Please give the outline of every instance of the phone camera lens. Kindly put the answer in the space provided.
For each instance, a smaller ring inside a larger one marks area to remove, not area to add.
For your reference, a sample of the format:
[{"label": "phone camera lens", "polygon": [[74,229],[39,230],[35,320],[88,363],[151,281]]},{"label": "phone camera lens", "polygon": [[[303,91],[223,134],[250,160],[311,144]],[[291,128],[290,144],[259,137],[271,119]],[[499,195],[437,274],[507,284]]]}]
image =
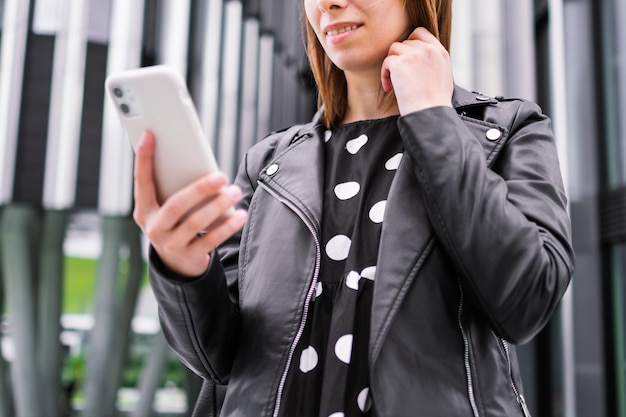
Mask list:
[{"label": "phone camera lens", "polygon": [[120,105],[120,108],[123,113],[127,115],[128,114],[130,113],[130,107],[126,104],[124,103]]},{"label": "phone camera lens", "polygon": [[116,86],[113,90],[114,95],[119,98],[121,98],[123,96],[123,92],[121,88],[117,87]]}]

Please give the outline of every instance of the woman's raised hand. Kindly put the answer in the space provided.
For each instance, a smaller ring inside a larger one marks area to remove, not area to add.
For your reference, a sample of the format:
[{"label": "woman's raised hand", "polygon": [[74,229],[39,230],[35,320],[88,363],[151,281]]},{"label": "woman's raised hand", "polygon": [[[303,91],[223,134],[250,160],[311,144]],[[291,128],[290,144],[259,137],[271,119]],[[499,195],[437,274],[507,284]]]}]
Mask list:
[{"label": "woman's raised hand", "polygon": [[199,179],[167,199],[162,205],[158,203],[153,175],[153,155],[155,144],[155,137],[146,131],[135,154],[134,183],[134,191],[135,207],[133,215],[136,222],[143,231],[166,266],[174,272],[182,276],[193,277],[203,274],[208,267],[211,250],[242,228],[247,218],[246,210],[230,210],[241,198],[241,190],[236,185],[228,185],[225,174],[217,173]]},{"label": "woman's raised hand", "polygon": [[381,73],[382,86],[386,92],[394,90],[401,115],[436,106],[451,106],[451,102],[454,86],[450,57],[448,52],[435,36],[426,29],[421,27],[414,30],[405,41],[392,43],[387,57],[383,62]]}]

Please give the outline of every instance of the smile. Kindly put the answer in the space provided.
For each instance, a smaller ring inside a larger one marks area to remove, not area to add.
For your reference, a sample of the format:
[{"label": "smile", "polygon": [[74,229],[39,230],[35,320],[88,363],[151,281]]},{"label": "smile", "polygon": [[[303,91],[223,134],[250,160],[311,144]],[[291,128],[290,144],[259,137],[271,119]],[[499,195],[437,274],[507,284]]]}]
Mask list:
[{"label": "smile", "polygon": [[354,26],[349,26],[333,30],[326,32],[327,36],[334,36],[347,32],[352,31],[357,29],[359,27],[356,25],[352,25]]}]

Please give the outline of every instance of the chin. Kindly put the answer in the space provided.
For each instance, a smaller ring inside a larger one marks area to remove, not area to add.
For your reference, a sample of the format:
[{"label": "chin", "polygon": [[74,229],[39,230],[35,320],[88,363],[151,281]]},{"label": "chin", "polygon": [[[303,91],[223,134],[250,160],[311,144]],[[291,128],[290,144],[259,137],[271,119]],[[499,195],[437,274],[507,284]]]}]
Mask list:
[{"label": "chin", "polygon": [[350,54],[343,54],[339,57],[336,53],[334,57],[331,57],[331,61],[340,69],[345,72],[362,72],[369,68],[370,69],[376,68],[380,69],[384,59],[377,59],[372,57],[368,57],[358,53]]}]

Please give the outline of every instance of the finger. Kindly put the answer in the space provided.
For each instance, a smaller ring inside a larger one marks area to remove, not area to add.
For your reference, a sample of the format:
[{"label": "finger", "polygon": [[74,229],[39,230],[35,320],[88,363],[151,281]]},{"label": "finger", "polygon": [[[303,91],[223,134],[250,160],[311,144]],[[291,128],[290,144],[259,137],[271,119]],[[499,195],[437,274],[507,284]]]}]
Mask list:
[{"label": "finger", "polygon": [[417,40],[408,40],[401,42],[394,42],[390,47],[388,52],[388,56],[398,56],[404,54],[413,52],[416,48],[425,44],[421,41]]},{"label": "finger", "polygon": [[383,89],[387,93],[393,90],[393,85],[391,77],[390,62],[393,58],[389,55],[383,62],[381,69],[381,81]]},{"label": "finger", "polygon": [[381,69],[381,80],[382,86],[385,92],[389,92],[394,89],[391,74],[393,69],[397,62],[398,57],[404,54],[412,53],[413,49],[414,48],[408,45],[403,42],[395,42],[389,47],[388,55],[383,62]]},{"label": "finger", "polygon": [[432,44],[440,44],[439,39],[424,27],[418,27],[408,36],[407,40],[420,40]]},{"label": "finger", "polygon": [[155,143],[155,139],[153,134],[149,132],[145,132],[141,138],[135,154],[134,177],[135,218],[141,226],[149,213],[158,209],[158,204],[157,200],[153,174],[153,159]]},{"label": "finger", "polygon": [[188,238],[195,237],[201,231],[205,231],[207,234],[232,214],[232,208],[241,198],[241,191],[239,187],[233,185],[222,188],[211,200],[200,206],[187,217],[178,227],[177,233]]},{"label": "finger", "polygon": [[193,247],[198,248],[204,253],[208,253],[227,240],[234,234],[241,230],[247,220],[247,212],[242,209],[238,209],[224,217],[219,223],[213,224],[203,237],[196,237],[194,242],[190,245]]},{"label": "finger", "polygon": [[217,195],[227,182],[226,176],[220,172],[210,174],[199,179],[188,185],[167,199],[164,203],[162,207],[164,227],[169,228],[173,228],[186,219],[190,214],[200,207],[207,204]]},{"label": "finger", "polygon": [[401,55],[402,51],[408,47],[401,42],[395,42],[390,45],[387,56],[384,60],[381,67],[381,83],[384,91],[389,92],[393,90],[393,85],[391,75],[391,69],[393,61],[395,61],[394,57]]},{"label": "finger", "polygon": [[400,56],[404,55],[409,56],[419,56],[423,59],[429,60],[434,59],[438,60],[442,57],[448,60],[449,56],[449,53],[437,39],[428,32],[424,32],[430,37],[427,39],[422,38],[418,39],[408,39],[400,43],[398,42],[391,45],[388,54],[390,56]]},{"label": "finger", "polygon": [[205,176],[179,191],[176,195],[176,199],[187,201],[191,204],[195,205],[200,204],[213,197],[227,184],[228,180],[225,174],[221,172],[216,172]]}]

